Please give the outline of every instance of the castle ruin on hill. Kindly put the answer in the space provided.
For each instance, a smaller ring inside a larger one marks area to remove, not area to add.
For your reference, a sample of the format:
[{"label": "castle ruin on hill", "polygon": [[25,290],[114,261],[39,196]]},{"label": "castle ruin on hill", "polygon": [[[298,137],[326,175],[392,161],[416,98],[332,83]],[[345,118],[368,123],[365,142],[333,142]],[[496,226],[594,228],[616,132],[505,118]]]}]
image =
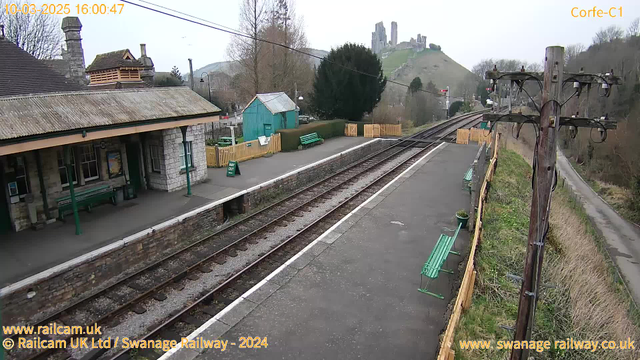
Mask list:
[{"label": "castle ruin on hill", "polygon": [[388,42],[386,31],[383,22],[375,23],[375,32],[372,32],[371,49],[373,53],[380,55],[383,51],[393,49],[398,50],[411,49],[417,52],[424,50],[427,46],[426,37],[418,33],[416,38],[411,38],[409,42],[405,41],[398,44],[398,29],[397,22],[393,21],[391,24],[391,38]]}]

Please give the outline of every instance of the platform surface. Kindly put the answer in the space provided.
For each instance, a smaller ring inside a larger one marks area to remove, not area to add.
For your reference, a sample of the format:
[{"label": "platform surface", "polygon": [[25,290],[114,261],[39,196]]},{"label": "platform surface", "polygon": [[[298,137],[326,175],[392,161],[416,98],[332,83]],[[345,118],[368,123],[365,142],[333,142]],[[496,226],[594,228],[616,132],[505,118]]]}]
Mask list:
[{"label": "platform surface", "polygon": [[268,158],[259,158],[239,163],[242,175],[232,178],[226,178],[226,168],[208,169],[208,178],[205,182],[192,186],[192,197],[185,197],[186,189],[169,193],[151,190],[141,192],[137,199],[125,201],[115,206],[108,204],[95,207],[91,213],[79,211],[82,235],[76,236],[73,216],[66,216],[66,223],[58,221],[39,231],[27,230],[16,233],[3,234],[0,240],[0,288],[13,283],[111,243],[142,230],[209,203],[226,197],[330,156],[344,151],[371,140],[360,137],[339,137],[334,139],[328,139],[324,144],[299,151],[275,154]]},{"label": "platform surface", "polygon": [[[462,189],[462,178],[478,150],[478,146],[447,144],[438,149],[329,233],[324,235],[302,255],[252,293],[247,295],[225,314],[209,324],[197,337],[230,341],[226,351],[181,349],[163,357],[174,360],[237,359],[427,359],[435,357],[439,334],[444,327],[447,304],[453,297],[461,257],[451,255],[444,266],[455,271],[454,275],[443,273],[431,284],[430,290],[445,295],[443,300],[418,292],[421,270],[444,227],[453,228],[457,226],[454,214],[459,208],[469,210],[470,194]],[[267,349],[239,349],[239,340],[241,336],[268,337]],[[453,249],[468,252],[469,232],[462,230]]]}]

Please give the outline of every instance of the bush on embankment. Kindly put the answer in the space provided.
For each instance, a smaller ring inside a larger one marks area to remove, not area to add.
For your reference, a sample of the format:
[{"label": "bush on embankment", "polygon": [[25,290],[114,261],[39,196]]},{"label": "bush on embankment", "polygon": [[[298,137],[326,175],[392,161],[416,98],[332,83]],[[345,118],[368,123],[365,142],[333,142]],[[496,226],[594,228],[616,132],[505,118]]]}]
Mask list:
[{"label": "bush on embankment", "polygon": [[[553,286],[541,288],[537,309],[535,328],[532,340],[551,340],[551,349],[539,353],[532,350],[531,355],[538,359],[638,359],[640,346],[636,345],[636,350],[561,350],[553,348],[554,341],[567,339],[600,341],[607,340],[619,341],[640,338],[637,313],[631,310],[631,301],[607,256],[599,238],[581,207],[559,183],[553,195],[550,228],[545,248],[542,282]],[[522,275],[527,241],[530,207],[532,170],[522,157],[513,151],[501,150],[495,175],[492,182],[483,218],[483,237],[476,256],[477,279],[471,308],[463,314],[455,336],[454,347],[457,359],[495,359],[508,357],[509,351],[495,349],[496,340],[513,340],[513,333],[504,329],[500,325],[513,326],[517,315],[520,284],[509,279],[506,274]],[[494,347],[490,350],[460,350],[459,340],[492,340]]]},{"label": "bush on embankment", "polygon": [[314,132],[318,134],[321,138],[326,139],[333,137],[344,135],[345,121],[343,120],[329,120],[325,121],[316,121],[309,124],[304,124],[294,129],[283,129],[276,131],[281,134],[281,141],[282,151],[290,151],[297,150],[300,143],[300,137]]}]

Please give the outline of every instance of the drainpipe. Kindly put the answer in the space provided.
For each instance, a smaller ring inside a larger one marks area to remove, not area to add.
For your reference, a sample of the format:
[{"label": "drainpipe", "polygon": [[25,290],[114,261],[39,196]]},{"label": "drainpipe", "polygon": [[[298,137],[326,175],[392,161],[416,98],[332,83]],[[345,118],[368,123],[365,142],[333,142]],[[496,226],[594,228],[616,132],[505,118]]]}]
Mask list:
[{"label": "drainpipe", "polygon": [[187,153],[187,143],[186,136],[188,128],[188,126],[182,126],[180,127],[183,137],[183,141],[185,165],[186,174],[187,188],[187,192],[186,196],[190,196],[192,195],[191,191],[190,176],[189,165]]},{"label": "drainpipe", "polygon": [[73,168],[71,164],[71,148],[68,144],[63,147],[64,154],[64,158],[67,171],[67,177],[69,184],[69,188],[72,206],[73,212],[76,231],[76,235],[81,235],[82,231],[80,225],[77,204],[75,197],[74,187],[73,180]]},{"label": "drainpipe", "polygon": [[43,174],[42,164],[40,150],[35,150],[36,166],[37,166],[38,176],[41,192],[43,204],[45,215],[47,220],[51,220],[51,214],[49,209],[47,196],[46,189],[44,181]]}]

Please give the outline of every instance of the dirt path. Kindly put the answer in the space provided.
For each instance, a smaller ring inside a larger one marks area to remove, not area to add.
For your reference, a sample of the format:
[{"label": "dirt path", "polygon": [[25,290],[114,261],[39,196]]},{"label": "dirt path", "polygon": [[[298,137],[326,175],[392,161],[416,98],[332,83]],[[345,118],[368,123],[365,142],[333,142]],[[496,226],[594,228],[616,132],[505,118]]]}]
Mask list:
[{"label": "dirt path", "polygon": [[619,269],[636,303],[640,305],[640,229],[620,216],[603,200],[589,186],[575,171],[568,160],[562,153],[558,151],[557,164],[559,175],[565,178],[568,185],[572,187],[580,199],[587,214],[593,221],[608,243],[608,250]]}]

